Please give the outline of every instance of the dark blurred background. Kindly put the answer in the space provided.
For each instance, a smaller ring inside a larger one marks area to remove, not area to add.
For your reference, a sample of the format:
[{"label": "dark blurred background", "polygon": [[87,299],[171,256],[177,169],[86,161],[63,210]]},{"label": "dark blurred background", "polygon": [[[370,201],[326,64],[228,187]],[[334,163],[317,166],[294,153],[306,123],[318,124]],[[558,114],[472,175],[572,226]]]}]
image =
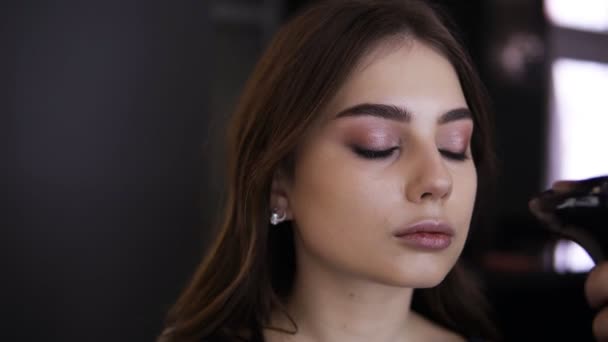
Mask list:
[{"label": "dark blurred background", "polygon": [[[7,261],[1,278],[4,315],[0,341],[151,341],[160,331],[164,315],[193,271],[206,246],[222,195],[222,142],[225,122],[254,63],[279,25],[310,0],[139,1],[9,0],[0,5],[0,30],[3,45],[0,54],[0,135],[5,157],[1,167],[2,259]],[[608,84],[608,5],[606,0],[569,1],[494,0],[436,1],[453,17],[491,95],[496,113],[497,152],[501,164],[493,223],[478,228],[465,255],[479,271],[507,340],[591,340],[591,313],[583,299],[584,273],[591,267],[579,250],[544,232],[526,210],[528,199],[558,178],[584,178],[608,172],[605,136],[595,133],[574,135],[573,122],[592,119],[589,129],[605,127]],[[565,149],[573,140],[588,142],[573,153]],[[587,160],[572,159],[587,154]]]}]

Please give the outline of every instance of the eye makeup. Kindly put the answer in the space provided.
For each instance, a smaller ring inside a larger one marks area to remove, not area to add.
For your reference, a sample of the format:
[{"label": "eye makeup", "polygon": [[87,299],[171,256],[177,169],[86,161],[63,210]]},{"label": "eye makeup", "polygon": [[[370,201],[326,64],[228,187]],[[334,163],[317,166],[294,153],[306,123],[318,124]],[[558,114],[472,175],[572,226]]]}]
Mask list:
[{"label": "eye makeup", "polygon": [[358,156],[367,159],[380,159],[390,157],[400,146],[400,138],[395,129],[386,124],[362,124],[355,125],[345,133],[345,140],[352,151]]},{"label": "eye makeup", "polygon": [[467,152],[469,145],[472,132],[472,123],[467,121],[463,121],[461,122],[456,122],[448,124],[444,127],[440,128],[437,135],[437,144],[439,152],[445,157],[452,160],[463,161],[469,158]]},{"label": "eye makeup", "polygon": [[[368,159],[383,159],[388,158],[393,155],[402,148],[403,143],[402,139],[405,134],[401,127],[395,127],[395,124],[388,123],[384,120],[380,120],[373,118],[364,118],[360,117],[344,125],[341,135],[346,144],[357,157]],[[455,161],[464,161],[470,158],[468,151],[473,126],[471,120],[461,120],[444,124],[438,126],[435,138],[436,142],[437,150],[444,158]]]}]

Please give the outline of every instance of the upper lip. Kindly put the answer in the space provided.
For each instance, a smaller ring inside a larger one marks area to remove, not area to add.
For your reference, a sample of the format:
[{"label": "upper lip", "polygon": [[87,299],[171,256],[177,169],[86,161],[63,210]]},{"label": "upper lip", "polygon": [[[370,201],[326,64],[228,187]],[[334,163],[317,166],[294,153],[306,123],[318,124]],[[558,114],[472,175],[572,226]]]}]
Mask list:
[{"label": "upper lip", "polygon": [[455,235],[454,234],[454,230],[449,224],[444,221],[437,219],[426,219],[417,221],[405,227],[394,232],[394,235],[398,237],[410,234],[418,233],[422,232],[431,233],[439,233],[451,236]]}]

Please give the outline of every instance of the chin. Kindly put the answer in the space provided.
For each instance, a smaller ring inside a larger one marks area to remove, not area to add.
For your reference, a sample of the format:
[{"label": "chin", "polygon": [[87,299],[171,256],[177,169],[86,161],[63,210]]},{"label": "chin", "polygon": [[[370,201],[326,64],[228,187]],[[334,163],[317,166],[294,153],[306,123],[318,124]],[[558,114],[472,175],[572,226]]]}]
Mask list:
[{"label": "chin", "polygon": [[450,263],[447,264],[434,262],[436,263],[427,263],[401,266],[399,270],[395,273],[393,273],[393,277],[402,287],[417,288],[431,288],[440,284],[446,277],[454,264]]},{"label": "chin", "polygon": [[448,273],[438,274],[439,275],[431,274],[422,276],[412,281],[403,284],[410,288],[431,288],[436,286],[440,284],[444,280]]},{"label": "chin", "polygon": [[444,277],[433,277],[414,279],[415,280],[409,279],[396,279],[386,280],[380,281],[387,285],[395,287],[407,288],[418,289],[432,288],[437,286],[445,279],[445,275]]},{"label": "chin", "polygon": [[432,288],[437,286],[444,280],[447,275],[447,274],[448,273],[444,274],[440,277],[435,277],[426,279],[422,279],[409,286],[409,287],[419,289],[428,288]]}]

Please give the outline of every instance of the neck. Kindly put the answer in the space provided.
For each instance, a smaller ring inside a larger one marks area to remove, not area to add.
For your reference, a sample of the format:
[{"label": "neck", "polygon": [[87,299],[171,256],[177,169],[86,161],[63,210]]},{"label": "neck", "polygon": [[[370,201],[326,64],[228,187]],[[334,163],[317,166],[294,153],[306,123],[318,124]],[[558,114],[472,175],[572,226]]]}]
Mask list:
[{"label": "neck", "polygon": [[[297,325],[298,331],[295,337],[299,341],[381,341],[392,342],[406,340],[415,335],[416,318],[410,307],[413,289],[382,284],[376,281],[360,278],[335,271],[299,256],[294,286],[287,305],[288,312]],[[281,326],[292,327],[284,317],[279,319]]]}]

